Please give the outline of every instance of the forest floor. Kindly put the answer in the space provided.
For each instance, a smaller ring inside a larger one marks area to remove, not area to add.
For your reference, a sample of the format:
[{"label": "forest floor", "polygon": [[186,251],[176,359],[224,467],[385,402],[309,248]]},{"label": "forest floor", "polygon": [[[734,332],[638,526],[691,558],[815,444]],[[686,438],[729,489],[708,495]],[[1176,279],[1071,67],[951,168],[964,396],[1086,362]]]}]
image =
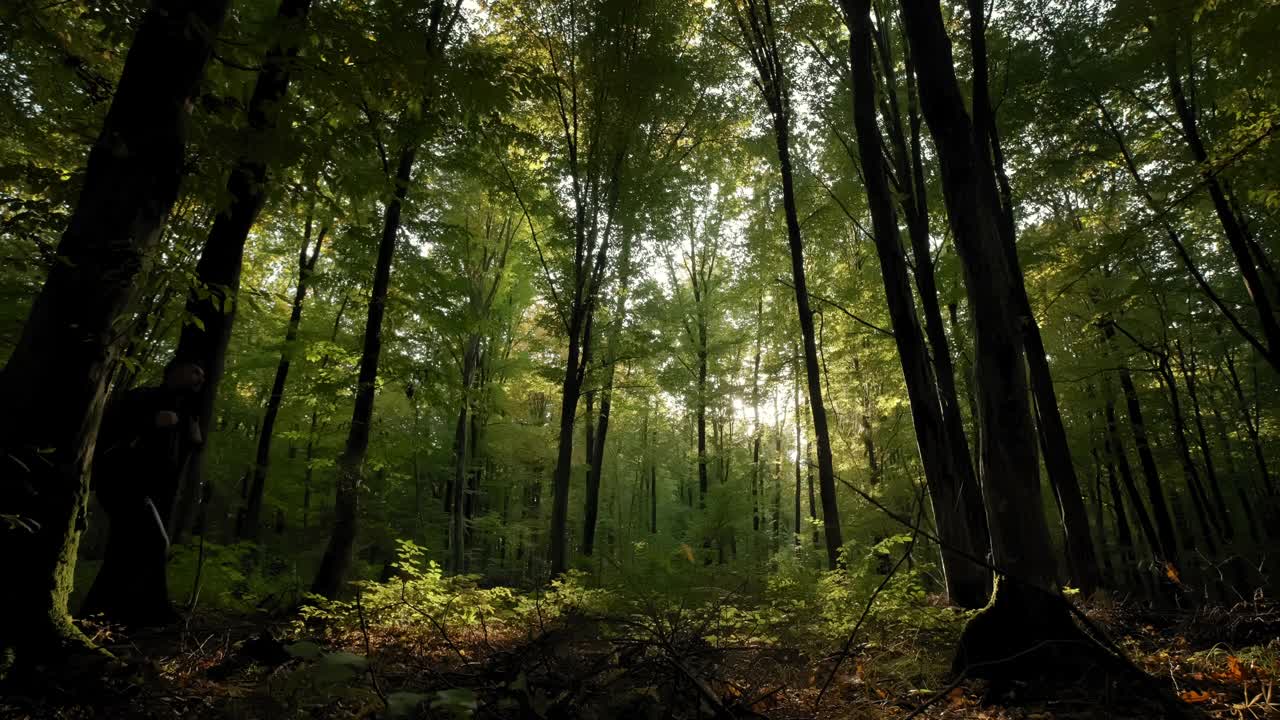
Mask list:
[{"label": "forest floor", "polygon": [[[943,672],[922,672],[912,658],[932,659],[924,667],[945,668],[952,649],[929,632],[854,643],[850,654],[819,657],[779,644],[725,642],[697,623],[674,620],[647,627],[642,619],[596,617],[572,611],[522,627],[472,627],[452,630],[429,616],[420,624],[398,627],[367,623],[361,606],[357,627],[321,632],[312,625],[205,612],[193,615],[184,628],[128,633],[93,625],[86,629],[130,667],[93,694],[57,704],[14,696],[0,699],[0,717],[9,718],[357,718],[779,718],[1141,718],[1166,716],[1157,703],[1122,687],[1077,685],[1049,689],[1017,684],[999,705],[983,703],[987,687],[981,680],[949,685]],[[1121,603],[1091,604],[1082,608],[1143,669],[1200,716],[1218,718],[1280,718],[1280,605],[1257,600],[1226,607],[1174,612]]]}]

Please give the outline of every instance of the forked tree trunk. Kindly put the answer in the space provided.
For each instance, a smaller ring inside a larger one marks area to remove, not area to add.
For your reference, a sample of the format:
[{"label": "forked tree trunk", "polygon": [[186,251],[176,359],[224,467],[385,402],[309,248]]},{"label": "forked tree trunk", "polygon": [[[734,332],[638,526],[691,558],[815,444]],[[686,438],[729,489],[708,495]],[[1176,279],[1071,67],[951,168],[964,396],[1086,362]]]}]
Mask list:
[{"label": "forked tree trunk", "polygon": [[145,15],[130,47],[117,88],[96,143],[90,150],[83,184],[68,226],[57,245],[57,257],[29,313],[21,335],[0,376],[0,442],[0,512],[25,526],[0,532],[0,553],[5,559],[5,611],[0,621],[0,675],[12,662],[25,669],[92,646],[71,622],[68,610],[78,544],[86,519],[88,492],[87,468],[94,448],[107,382],[124,340],[115,331],[134,298],[137,278],[177,197],[183,171],[189,113],[228,6],[227,0],[157,0]]},{"label": "forked tree trunk", "polygon": [[[1008,261],[999,226],[999,206],[989,157],[984,152],[987,127],[972,123],[955,72],[955,64],[938,0],[903,0],[902,7],[905,27],[915,59],[922,107],[940,160],[944,194],[956,249],[962,265],[975,331],[975,367],[980,429],[980,475],[990,532],[993,564],[1004,574],[996,584],[991,605],[965,625],[953,668],[977,676],[1030,670],[1048,658],[1044,652],[1034,654],[1044,643],[1077,642],[1082,639],[1059,592],[1048,528],[1042,511],[1035,432],[1029,400],[1023,326],[1016,298],[1019,268]],[[866,15],[869,0],[860,0],[860,14]],[[1009,665],[1011,658],[1021,658],[1016,667]]]},{"label": "forked tree trunk", "polygon": [[[854,115],[859,153],[892,326],[909,398],[918,449],[932,501],[939,537],[943,541],[942,556],[945,583],[953,603],[970,609],[984,606],[989,598],[991,589],[990,571],[965,557],[983,557],[987,552],[985,515],[981,527],[972,526],[962,498],[966,482],[977,486],[968,462],[967,445],[962,432],[944,422],[943,401],[916,314],[892,195],[881,150],[882,140],[875,112],[876,89],[871,50],[871,31],[867,0],[841,0],[850,34],[850,63],[852,74]],[[961,451],[951,446],[956,441],[965,446]],[[958,414],[952,421],[958,425]]]}]

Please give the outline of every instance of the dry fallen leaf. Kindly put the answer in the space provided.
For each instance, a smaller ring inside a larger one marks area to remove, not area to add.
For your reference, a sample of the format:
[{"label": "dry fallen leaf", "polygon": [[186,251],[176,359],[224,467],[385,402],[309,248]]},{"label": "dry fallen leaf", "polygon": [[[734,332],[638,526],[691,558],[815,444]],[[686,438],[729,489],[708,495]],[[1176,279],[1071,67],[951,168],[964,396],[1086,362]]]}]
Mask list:
[{"label": "dry fallen leaf", "polygon": [[1206,703],[1212,700],[1212,694],[1208,692],[1191,690],[1180,692],[1179,697],[1185,702],[1192,704]]}]

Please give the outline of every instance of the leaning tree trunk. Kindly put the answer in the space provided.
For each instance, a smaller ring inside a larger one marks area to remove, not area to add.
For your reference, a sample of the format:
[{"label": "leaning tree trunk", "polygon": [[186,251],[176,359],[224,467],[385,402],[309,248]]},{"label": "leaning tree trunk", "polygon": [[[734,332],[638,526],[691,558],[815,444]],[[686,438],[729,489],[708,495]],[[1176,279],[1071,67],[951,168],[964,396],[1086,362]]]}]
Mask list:
[{"label": "leaning tree trunk", "polygon": [[[910,191],[898,194],[908,232],[913,262],[911,269],[920,300],[928,346],[924,350],[932,364],[946,450],[952,454],[949,463],[957,483],[959,499],[954,507],[965,514],[973,554],[983,558],[990,552],[986,516],[961,412],[950,345],[946,333],[938,297],[939,293],[931,247],[928,196],[924,167],[920,117],[913,59],[908,45],[904,43],[904,60],[906,80],[908,138],[904,133],[896,90],[885,92],[885,101],[889,114],[887,121],[897,176],[910,179]],[[888,88],[896,88],[894,65],[890,48],[888,28],[882,25],[877,36],[881,59],[880,65]],[[985,603],[989,590],[990,572],[982,568],[983,588],[979,602],[977,592],[968,599],[953,597],[953,602],[966,606],[971,602]],[[971,410],[975,407],[971,391],[968,396]],[[956,309],[952,304],[952,321]]]},{"label": "leaning tree trunk", "polygon": [[[1031,673],[1055,659],[1047,644],[1084,642],[1083,634],[1074,626],[1066,603],[1059,591],[1051,543],[1042,507],[1035,433],[1030,406],[1022,319],[1017,296],[1020,271],[1004,250],[993,170],[985,141],[987,126],[971,122],[955,71],[955,64],[938,0],[904,0],[902,7],[905,28],[916,63],[922,108],[940,161],[944,195],[954,242],[963,270],[975,331],[975,375],[978,394],[980,438],[980,475],[990,531],[993,563],[1001,572],[989,606],[964,627],[953,668],[973,676]],[[865,13],[870,0],[861,0],[861,12]]]},{"label": "leaning tree trunk", "polygon": [[[283,0],[276,15],[281,40],[272,46],[265,57],[247,109],[248,125],[240,138],[241,154],[228,177],[226,191],[231,203],[216,217],[196,268],[196,285],[189,293],[185,310],[191,321],[184,324],[175,355],[178,359],[198,363],[205,371],[205,382],[198,395],[197,412],[199,425],[205,440],[209,438],[218,388],[223,375],[237,306],[245,243],[270,190],[267,161],[272,149],[280,107],[288,91],[291,66],[298,53],[298,40],[312,0]],[[194,447],[178,492],[177,508],[161,508],[162,513],[170,512],[170,534],[175,543],[186,530],[191,510],[202,491],[206,444]]]},{"label": "leaning tree trunk", "polygon": [[[1146,425],[1139,398],[1128,367],[1122,362],[1117,370],[1122,391],[1125,398],[1136,451],[1138,455],[1159,540],[1158,550],[1162,559],[1176,566],[1178,562],[1178,548],[1174,529],[1162,483],[1147,434]],[[1115,328],[1109,321],[1102,326],[1109,348],[1114,345]]]},{"label": "leaning tree trunk", "polygon": [[299,275],[284,341],[284,345],[277,367],[270,395],[259,431],[253,473],[242,531],[242,538],[252,540],[257,538],[274,433],[274,427],[283,399],[303,310],[303,306],[309,283],[319,256],[328,228],[323,226],[318,235],[313,249],[309,252],[313,223],[312,217],[308,216],[305,227],[302,248],[299,255]]},{"label": "leaning tree trunk", "polygon": [[1228,541],[1232,539],[1234,531],[1218,475],[1208,437],[1201,408],[1194,354],[1194,349],[1191,360],[1186,357],[1180,341],[1175,341],[1179,368],[1183,376],[1192,412],[1192,418],[1195,426],[1197,442],[1204,465],[1206,480],[1212,493],[1213,509],[1217,514],[1222,538]]},{"label": "leaning tree trunk", "polygon": [[[1104,382],[1106,434],[1106,449],[1109,455],[1108,470],[1116,469],[1135,516],[1153,555],[1157,557],[1161,556],[1161,542],[1143,502],[1135,481],[1118,425],[1113,392],[1109,377]],[[1118,510],[1122,509],[1118,500],[1113,500]]]},{"label": "leaning tree trunk", "polygon": [[125,339],[116,332],[135,295],[137,277],[154,248],[162,226],[177,197],[183,175],[188,116],[229,3],[225,0],[156,0],[139,25],[101,131],[91,151],[76,208],[58,245],[57,258],[29,312],[22,334],[0,375],[0,469],[0,521],[0,553],[5,559],[5,611],[0,622],[0,674],[12,662],[26,668],[92,646],[71,622],[68,609],[78,545],[86,520],[88,489],[87,469],[94,446],[108,379]]},{"label": "leaning tree trunk", "polygon": [[382,339],[382,327],[397,236],[401,223],[402,206],[406,197],[417,147],[407,146],[400,151],[394,183],[394,192],[386,207],[371,291],[358,376],[355,403],[344,450],[338,458],[337,469],[334,525],[312,587],[312,592],[327,598],[335,598],[344,584],[352,562],[352,553],[358,525],[358,505],[364,460],[368,449]]},{"label": "leaning tree trunk", "polygon": [[911,407],[918,448],[929,489],[940,539],[945,582],[952,601],[962,607],[977,608],[986,604],[991,592],[991,572],[969,559],[986,555],[985,521],[981,527],[973,527],[961,497],[966,483],[976,484],[969,466],[967,446],[961,452],[950,446],[956,442],[965,443],[963,432],[955,433],[958,427],[949,427],[943,417],[943,401],[916,314],[892,195],[881,150],[882,140],[875,113],[876,88],[871,51],[871,31],[867,0],[841,0],[850,33],[850,61],[853,90],[853,108],[859,154],[890,316]]},{"label": "leaning tree trunk", "polygon": [[994,171],[1000,186],[995,205],[999,212],[996,227],[1010,268],[1013,285],[1011,299],[1021,320],[1022,339],[1029,372],[1037,437],[1044,456],[1044,466],[1060,512],[1071,580],[1086,597],[1099,586],[1099,570],[1087,513],[1063,423],[1041,333],[1027,294],[1016,248],[1016,233],[1011,191],[989,94],[985,26],[986,9],[983,0],[968,0],[970,32],[974,62],[973,97],[975,139],[981,163]]}]

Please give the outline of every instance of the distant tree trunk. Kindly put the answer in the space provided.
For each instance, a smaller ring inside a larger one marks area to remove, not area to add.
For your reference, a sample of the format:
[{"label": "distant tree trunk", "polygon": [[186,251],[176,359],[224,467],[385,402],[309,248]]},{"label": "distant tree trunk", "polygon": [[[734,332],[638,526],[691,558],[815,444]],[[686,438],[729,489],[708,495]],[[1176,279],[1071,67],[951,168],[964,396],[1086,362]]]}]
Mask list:
[{"label": "distant tree trunk", "polygon": [[588,447],[590,455],[584,516],[583,554],[589,556],[593,553],[598,513],[599,497],[603,472],[603,462],[612,411],[613,389],[617,358],[616,344],[624,329],[631,271],[631,249],[633,240],[631,232],[624,232],[618,263],[619,286],[613,310],[613,331],[606,344],[604,369],[605,377],[601,392],[601,400],[594,440]]},{"label": "distant tree trunk", "polygon": [[[307,529],[310,512],[312,493],[313,465],[319,420],[319,409],[313,406],[310,421],[307,443],[305,450],[305,464],[303,483],[304,487],[303,508],[303,519],[302,528]],[[335,317],[330,337],[330,344],[336,343],[341,324],[350,300],[350,293],[344,293]],[[327,354],[321,358],[320,369],[327,367],[331,359]]]},{"label": "distant tree trunk", "polygon": [[775,553],[779,551],[781,543],[781,505],[782,483],[781,475],[782,457],[782,438],[781,421],[778,409],[777,397],[774,395],[774,416],[775,420],[774,431],[773,478],[773,490],[771,524],[772,551]]},{"label": "distant tree trunk", "polygon": [[[230,204],[216,216],[196,268],[196,283],[186,300],[186,312],[190,319],[183,327],[175,354],[178,359],[198,363],[205,372],[205,382],[199,394],[197,416],[204,439],[209,439],[218,391],[224,371],[237,307],[245,243],[271,188],[266,159],[276,141],[276,122],[288,91],[291,72],[312,0],[281,0],[275,20],[279,35],[265,56],[247,108],[247,126],[240,137],[240,154],[228,177],[225,190]],[[176,508],[161,508],[169,521],[169,534],[174,543],[180,540],[189,523],[192,507],[202,491],[206,443],[194,447],[180,488]],[[260,512],[260,493],[258,506],[250,506],[246,522],[247,531],[256,536],[256,512]]]},{"label": "distant tree trunk", "polygon": [[183,173],[188,117],[229,3],[224,0],[156,0],[139,25],[99,136],[90,151],[78,200],[46,279],[29,312],[20,337],[0,376],[0,443],[0,478],[0,514],[28,524],[26,529],[11,528],[0,534],[0,553],[5,559],[5,611],[0,623],[0,674],[10,666],[29,669],[92,645],[70,620],[67,604],[72,587],[77,548],[86,520],[88,493],[87,470],[94,447],[108,380],[124,339],[115,332],[135,295],[136,279],[176,199]]},{"label": "distant tree trunk", "polygon": [[813,521],[812,540],[812,544],[816,549],[820,543],[820,533],[817,527],[818,518],[816,504],[813,464],[812,460],[807,457],[808,504],[810,520]]},{"label": "distant tree trunk", "polygon": [[401,213],[411,176],[417,148],[409,144],[400,150],[394,182],[394,194],[387,204],[372,284],[358,377],[355,403],[344,450],[338,458],[337,467],[334,525],[312,587],[312,592],[327,598],[336,598],[345,583],[350,567],[358,523],[359,492],[362,484],[363,464],[368,448],[382,342],[382,327],[397,236],[401,223]]},{"label": "distant tree trunk", "polygon": [[265,412],[259,432],[253,474],[245,516],[242,537],[249,540],[256,540],[258,533],[275,423],[281,406],[289,372],[309,281],[317,262],[328,228],[321,227],[313,249],[308,253],[311,241],[313,220],[309,213],[305,226],[302,248],[299,255],[299,274],[284,342]]},{"label": "distant tree trunk", "polygon": [[1195,425],[1197,442],[1204,463],[1205,477],[1212,495],[1213,510],[1217,513],[1221,535],[1224,540],[1230,540],[1233,536],[1234,532],[1214,462],[1201,409],[1197,384],[1197,372],[1194,356],[1189,359],[1184,351],[1180,340],[1175,340],[1175,347],[1179,369],[1183,377],[1192,411],[1192,419]]},{"label": "distant tree trunk", "polygon": [[[965,398],[971,422],[971,434],[974,439],[972,444],[976,447],[980,446],[980,429],[978,425],[979,414],[974,384],[973,362],[964,350],[961,342],[957,340],[960,369],[959,374],[963,379]],[[953,302],[948,305],[949,322],[953,337],[962,338],[958,314],[958,304]]]},{"label": "distant tree trunk", "polygon": [[696,409],[698,494],[698,503],[699,509],[705,509],[707,491],[709,486],[708,473],[706,417],[707,355],[705,345],[705,335],[704,326],[700,325],[702,332],[697,353],[698,359],[698,372],[696,398]]},{"label": "distant tree trunk", "polygon": [[[853,85],[854,118],[862,173],[872,217],[873,235],[877,248],[896,343],[911,406],[917,444],[933,504],[935,519],[942,544],[942,560],[947,589],[953,603],[973,609],[985,605],[991,590],[990,572],[962,556],[981,557],[987,552],[985,515],[980,526],[975,526],[962,498],[966,482],[977,490],[963,433],[944,421],[943,401],[916,314],[891,193],[881,149],[882,140],[875,112],[876,89],[871,50],[869,0],[841,0],[850,34],[850,62]],[[936,294],[930,275],[926,283],[933,292],[936,311]],[[951,447],[957,441],[964,449]],[[951,419],[958,425],[958,413]],[[946,352],[945,337],[941,348]]]},{"label": "distant tree trunk", "polygon": [[761,455],[762,427],[760,423],[759,402],[759,374],[761,358],[761,343],[763,308],[763,295],[758,293],[755,341],[755,348],[752,367],[752,386],[751,397],[753,416],[752,462],[752,486],[753,530],[757,532],[761,529],[762,510],[760,502],[763,480],[761,469]]},{"label": "distant tree trunk", "polygon": [[1222,456],[1226,461],[1227,475],[1230,479],[1241,509],[1244,513],[1251,539],[1255,544],[1261,542],[1262,538],[1252,505],[1241,480],[1235,458],[1234,449],[1228,435],[1220,406],[1226,403],[1226,397],[1221,403],[1216,401],[1211,397],[1209,404],[1212,415],[1215,429],[1222,451]]},{"label": "distant tree trunk", "polygon": [[1262,479],[1264,488],[1268,497],[1274,497],[1276,493],[1269,468],[1260,434],[1259,426],[1250,410],[1250,404],[1246,398],[1235,363],[1233,353],[1227,352],[1226,360],[1232,388],[1238,403],[1238,410],[1251,443],[1252,450],[1258,467],[1259,474]]},{"label": "distant tree trunk", "polygon": [[657,518],[657,500],[658,498],[656,485],[657,483],[657,466],[655,461],[651,461],[649,467],[650,519],[650,533],[656,535],[658,531]]},{"label": "distant tree trunk", "polygon": [[[1154,556],[1163,557],[1162,543],[1142,500],[1141,494],[1136,485],[1118,425],[1112,387],[1109,378],[1105,378],[1104,385],[1106,433],[1106,448],[1108,455],[1108,471],[1118,470],[1120,479],[1140,528]],[[1113,489],[1113,502],[1119,514],[1123,509],[1115,497]],[[1115,481],[1114,474],[1110,480]]]},{"label": "distant tree trunk", "polygon": [[836,489],[833,459],[827,416],[822,393],[822,381],[804,263],[804,247],[795,195],[790,142],[792,114],[789,83],[779,49],[772,15],[766,4],[763,12],[758,4],[748,3],[746,8],[739,9],[735,0],[735,17],[758,75],[759,87],[771,116],[779,170],[797,312],[801,329],[810,408],[818,463],[819,487],[822,503],[829,569],[836,569],[843,541]]},{"label": "distant tree trunk", "polygon": [[1209,502],[1188,444],[1186,422],[1177,386],[1167,353],[1162,353],[1157,356],[1160,370],[1160,376],[1168,393],[1173,424],[1172,428],[1175,447],[1181,464],[1203,537],[1210,555],[1217,555],[1217,537],[1219,530],[1215,518],[1210,515]]},{"label": "distant tree trunk", "polygon": [[[1159,540],[1158,550],[1165,561],[1178,565],[1178,546],[1161,479],[1152,452],[1140,403],[1130,372],[1126,364],[1121,362],[1118,372],[1122,392],[1125,398],[1136,450],[1142,470]],[[1114,344],[1115,328],[1110,322],[1104,322],[1103,331],[1109,346]]]},{"label": "distant tree trunk", "polygon": [[463,355],[461,394],[454,443],[454,471],[447,495],[449,526],[448,538],[450,553],[450,569],[454,574],[463,573],[463,559],[465,542],[467,478],[470,465],[469,452],[471,445],[471,434],[472,390],[475,380],[479,351],[479,336],[473,335],[467,339]]},{"label": "distant tree trunk", "polygon": [[794,531],[793,536],[794,543],[797,548],[801,545],[802,505],[802,465],[805,458],[802,443],[802,423],[803,409],[800,399],[798,366],[793,371],[793,400],[795,411],[795,434],[794,491]]}]

